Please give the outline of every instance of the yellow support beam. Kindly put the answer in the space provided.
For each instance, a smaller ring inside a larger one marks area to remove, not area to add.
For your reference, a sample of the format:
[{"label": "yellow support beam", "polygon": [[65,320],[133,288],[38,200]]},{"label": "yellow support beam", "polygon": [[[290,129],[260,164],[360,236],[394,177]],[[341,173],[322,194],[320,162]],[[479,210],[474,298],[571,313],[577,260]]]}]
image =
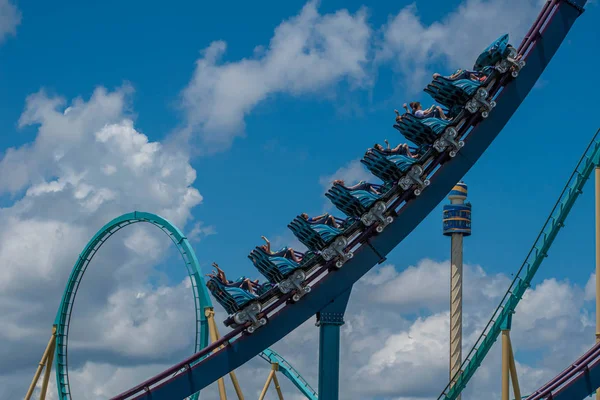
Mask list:
[{"label": "yellow support beam", "polygon": [[504,400],[509,400],[509,394],[510,382],[512,382],[513,392],[515,399],[521,399],[521,395],[516,368],[511,340],[510,337],[510,329],[506,329],[502,331],[502,376],[501,399]]},{"label": "yellow support beam", "polygon": [[512,342],[508,334],[508,340],[510,356],[509,364],[511,381],[512,381],[513,390],[515,399],[521,399],[521,395],[516,366],[514,358],[514,354],[512,346]]},{"label": "yellow support beam", "polygon": [[[40,400],[45,400],[51,371],[52,369],[52,365],[54,357],[54,351],[49,351],[46,362],[46,366],[40,394]],[[53,334],[51,341],[52,345],[52,349],[54,349],[55,342],[56,336]]]},{"label": "yellow support beam", "polygon": [[45,372],[44,377],[42,383],[42,389],[40,397],[40,400],[45,400],[45,397],[49,380],[50,373],[54,356],[54,349],[56,341],[56,326],[54,325],[52,329],[51,337],[44,352],[41,360],[37,368],[27,393],[24,400],[30,400],[32,396],[42,371],[45,367]]},{"label": "yellow support beam", "polygon": [[[207,317],[209,328],[209,332],[212,344],[218,340],[218,334],[216,325],[214,321],[214,310],[206,308],[205,313]],[[218,379],[218,387],[220,400],[227,400],[225,384],[222,377]],[[217,348],[213,352],[217,351]]]},{"label": "yellow support beam", "polygon": [[272,370],[274,371],[273,376],[273,380],[278,396],[279,400],[284,400],[280,385],[279,384],[276,372],[278,369],[278,364],[274,363],[272,365]]},{"label": "yellow support beam", "polygon": [[268,390],[270,384],[273,379],[275,372],[274,370],[271,370],[268,376],[267,380],[259,397],[259,400],[264,400],[264,396],[265,397]]},{"label": "yellow support beam", "polygon": [[[205,313],[209,327],[209,332],[213,343],[220,339],[220,335],[216,324],[214,320],[214,309],[210,308],[206,308]],[[234,371],[231,371],[229,374],[235,391],[237,396],[239,400],[244,400],[244,396],[243,394],[236,375]],[[219,392],[221,400],[226,400],[225,384],[222,376],[218,381]],[[213,350],[217,352],[217,349]],[[219,347],[222,348],[223,346]]]},{"label": "yellow support beam", "polygon": [[509,372],[510,356],[510,352],[509,335],[508,337],[509,330],[502,330],[502,375],[501,398],[503,400],[509,400]]},{"label": "yellow support beam", "polygon": [[259,397],[259,400],[264,400],[265,397],[271,382],[273,382],[278,395],[279,400],[284,400],[283,394],[276,374],[279,368],[279,364],[275,363],[271,363],[271,370],[268,376],[262,391]]}]

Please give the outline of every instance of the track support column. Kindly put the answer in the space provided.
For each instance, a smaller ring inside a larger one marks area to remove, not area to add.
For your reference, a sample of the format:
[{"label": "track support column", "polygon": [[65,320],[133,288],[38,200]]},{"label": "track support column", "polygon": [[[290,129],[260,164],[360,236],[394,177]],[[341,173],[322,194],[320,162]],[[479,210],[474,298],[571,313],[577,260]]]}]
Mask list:
[{"label": "track support column", "polygon": [[509,315],[503,323],[501,328],[502,336],[502,381],[501,400],[509,400],[510,396],[509,389],[509,383],[512,379],[513,390],[515,399],[521,399],[521,395],[512,346],[510,338],[510,332],[512,321],[512,315]]},{"label": "track support column", "polygon": [[[213,343],[220,339],[220,335],[218,331],[217,326],[214,320],[214,309],[209,307],[205,308],[205,314],[207,318],[210,336]],[[229,374],[233,385],[239,400],[244,400],[243,394],[239,385],[235,371],[231,371]],[[224,380],[221,376],[218,381],[218,385],[220,400],[227,400],[225,385]]]},{"label": "track support column", "polygon": [[36,370],[34,377],[26,395],[24,400],[29,400],[31,397],[34,391],[42,371],[44,369],[44,378],[43,376],[39,400],[44,400],[45,399],[51,371],[54,358],[56,338],[56,325],[53,325],[52,334],[41,360]]},{"label": "track support column", "polygon": [[350,289],[329,304],[317,314],[317,325],[320,330],[319,353],[319,386],[318,391],[320,400],[339,400],[339,374],[340,352],[340,328],[344,323],[344,314],[350,295],[351,289]]},{"label": "track support column", "polygon": [[279,370],[279,363],[271,363],[271,370],[266,382],[260,395],[258,400],[264,400],[264,399],[269,388],[271,382],[273,382],[275,386],[279,400],[284,400],[283,394],[278,380],[276,372]]}]

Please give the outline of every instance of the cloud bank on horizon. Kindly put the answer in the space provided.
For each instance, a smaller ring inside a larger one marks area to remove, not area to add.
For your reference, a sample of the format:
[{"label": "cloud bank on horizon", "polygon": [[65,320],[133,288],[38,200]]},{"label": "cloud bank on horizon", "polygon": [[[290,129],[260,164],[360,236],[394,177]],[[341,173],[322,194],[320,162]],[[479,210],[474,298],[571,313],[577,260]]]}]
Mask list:
[{"label": "cloud bank on horizon", "polygon": [[[192,224],[190,237],[200,241],[218,229],[195,219],[192,211],[205,200],[195,185],[197,174],[187,149],[151,140],[136,127],[131,98],[134,89],[127,85],[111,90],[98,86],[89,99],[77,98],[70,101],[42,90],[28,96],[18,126],[36,129],[34,141],[4,150],[0,156],[0,195],[11,195],[11,204],[0,209],[0,287],[0,314],[4,316],[0,348],[0,400],[22,397],[49,336],[52,317],[74,260],[88,240],[106,221],[133,208],[161,214],[182,228]],[[309,1],[299,12],[276,27],[268,45],[257,45],[251,58],[224,61],[227,43],[216,40],[204,49],[180,98],[184,115],[179,132],[204,153],[227,150],[244,133],[245,119],[260,103],[278,96],[301,97],[324,93],[334,99],[343,81],[353,90],[366,90],[375,83],[375,68],[392,67],[409,91],[421,87],[437,61],[456,68],[476,56],[477,51],[504,31],[520,36],[539,9],[540,0],[467,0],[440,21],[424,24],[415,3],[402,9],[381,27],[370,26],[366,7],[354,13],[344,10],[321,15],[318,1]],[[137,226],[117,234],[96,257],[81,286],[74,313],[70,345],[75,350],[70,360],[73,397],[82,400],[105,398],[134,385],[185,357],[193,346],[192,292],[186,279],[168,284],[157,267],[171,254],[166,238],[150,227]],[[356,285],[343,331],[342,387],[344,399],[383,398],[409,400],[430,398],[439,394],[447,377],[448,354],[447,263],[424,259],[417,265],[387,265],[373,270]],[[590,344],[594,328],[587,310],[595,288],[550,279],[537,284],[526,296],[515,318],[514,347],[540,355],[537,363],[517,362],[524,392],[535,389]],[[510,280],[504,274],[488,276],[482,266],[466,266],[466,278],[476,282],[465,291],[465,350],[473,343]],[[309,321],[275,346],[316,387],[315,363],[318,345],[313,321]],[[496,346],[466,392],[497,396],[500,356]],[[248,395],[259,394],[269,367],[253,360],[238,372]],[[16,34],[22,15],[8,0],[0,0],[0,43]],[[355,160],[335,173],[349,180],[366,177]],[[217,399],[215,387],[205,391],[204,399]],[[54,380],[48,398],[57,399]],[[153,282],[139,282],[138,276],[150,276]],[[288,393],[295,393],[289,382],[282,382]],[[332,177],[321,177],[320,183],[326,186]]]}]

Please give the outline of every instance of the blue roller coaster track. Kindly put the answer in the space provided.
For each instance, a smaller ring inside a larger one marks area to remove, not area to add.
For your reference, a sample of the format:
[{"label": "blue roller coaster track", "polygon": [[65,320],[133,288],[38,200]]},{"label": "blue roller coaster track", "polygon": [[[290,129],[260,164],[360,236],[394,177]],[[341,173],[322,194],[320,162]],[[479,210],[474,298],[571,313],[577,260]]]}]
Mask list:
[{"label": "blue roller coaster track", "polygon": [[595,393],[596,388],[600,386],[600,341],[594,345],[594,346],[567,368],[554,378],[531,395],[526,397],[526,400],[539,400],[543,399],[554,400],[562,400],[583,399]]},{"label": "blue roller coaster track", "polygon": [[[567,35],[573,24],[583,11],[586,0],[548,0],[518,49],[519,58],[527,63],[515,80],[505,75],[489,89],[490,98],[497,106],[483,117],[473,115],[457,128],[457,138],[465,145],[453,154],[443,153],[423,165],[422,181],[430,184],[405,187],[388,198],[385,205],[386,216],[384,229],[377,223],[367,226],[345,247],[354,253],[341,268],[335,268],[335,260],[324,263],[304,282],[310,286],[310,293],[298,299],[291,292],[283,295],[257,315],[267,325],[249,333],[250,323],[240,324],[219,341],[208,346],[187,359],[156,376],[117,396],[113,400],[137,399],[152,400],[182,399],[197,392],[249,360],[336,301],[348,296],[354,283],[376,265],[385,260],[385,256],[407,236],[442,200],[451,189],[473,166],[501,131],[531,90]],[[569,189],[567,199],[558,206],[559,213],[552,221],[534,253],[534,258],[522,268],[524,276],[515,281],[503,303],[502,310],[513,310],[538,266],[533,263],[539,255],[545,255],[555,235],[554,231],[564,220],[558,219],[562,212],[568,212],[576,196],[571,198],[585,179],[580,172],[575,175],[573,189]],[[440,398],[455,399],[466,385],[489,349],[486,340],[493,341],[484,333],[483,345],[473,350],[464,370],[452,388],[444,390]],[[488,326],[492,336],[504,315],[503,311]]]}]

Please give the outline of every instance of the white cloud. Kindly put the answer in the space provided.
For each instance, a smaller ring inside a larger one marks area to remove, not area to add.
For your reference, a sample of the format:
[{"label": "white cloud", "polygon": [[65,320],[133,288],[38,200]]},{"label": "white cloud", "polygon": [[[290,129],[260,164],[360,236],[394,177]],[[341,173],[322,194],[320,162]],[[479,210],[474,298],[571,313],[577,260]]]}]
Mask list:
[{"label": "white cloud", "polygon": [[0,0],[0,43],[2,43],[8,35],[15,35],[17,26],[20,24],[22,16],[19,10],[8,0]]},{"label": "white cloud", "polygon": [[584,299],[587,301],[595,300],[596,294],[596,274],[594,273],[593,272],[586,284],[585,287],[584,291],[585,295]]},{"label": "white cloud", "polygon": [[[132,89],[126,86],[109,93],[103,88],[97,88],[88,102],[80,98],[74,100],[66,113],[60,109],[66,104],[64,98],[48,97],[43,90],[28,97],[26,108],[19,122],[20,126],[39,125],[38,134],[34,142],[21,147],[8,149],[0,162],[0,192],[8,191],[14,194],[27,187],[26,196],[18,202],[16,208],[24,212],[37,203],[32,199],[51,196],[68,200],[77,211],[90,215],[101,209],[102,213],[117,215],[116,208],[135,207],[142,205],[149,206],[147,199],[152,203],[152,210],[161,214],[175,223],[182,223],[190,217],[189,209],[202,202],[202,197],[197,190],[191,187],[196,178],[196,172],[189,164],[188,158],[183,152],[161,146],[159,142],[150,142],[147,136],[137,131],[126,112],[128,97]],[[53,216],[69,219],[74,209],[63,209],[57,216],[55,208]]]},{"label": "white cloud", "polygon": [[[0,376],[10,373],[18,374],[5,390],[11,399],[22,396],[40,358],[71,269],[88,240],[108,221],[124,213],[138,210],[158,213],[182,228],[192,219],[191,210],[202,201],[202,196],[193,185],[197,175],[184,152],[152,141],[136,129],[128,111],[128,97],[133,90],[126,86],[113,91],[97,88],[89,100],[78,98],[68,104],[64,99],[49,96],[43,91],[29,96],[19,123],[20,127],[32,125],[38,129],[34,141],[8,150],[0,156],[0,193],[11,193],[15,203],[0,210],[0,303],[0,313],[3,317],[4,328],[0,334]],[[181,268],[175,276],[180,284],[170,285],[156,265],[173,252],[169,251],[170,240],[158,229],[144,225],[135,225],[117,233],[95,255],[80,285],[71,323],[69,362],[73,372],[74,387],[85,388],[85,364],[121,366],[128,363],[134,371],[137,365],[166,364],[191,353],[194,339],[194,310],[192,292],[187,277],[182,282],[178,276],[185,276],[185,267],[177,254],[174,268]],[[205,235],[214,233],[214,227],[205,227],[196,220],[196,227]],[[112,390],[121,383],[108,381],[102,383]],[[103,398],[104,391],[97,388],[96,395]],[[162,329],[166,324],[174,330]]]},{"label": "white cloud", "polygon": [[359,181],[364,180],[368,182],[375,183],[379,182],[380,180],[367,171],[360,160],[353,160],[330,175],[320,177],[319,182],[323,187],[326,192],[331,186],[333,181],[338,179],[345,181],[346,185],[351,186]]},{"label": "white cloud", "polygon": [[432,64],[444,65],[442,73],[446,74],[457,68],[471,68],[478,55],[494,40],[504,33],[509,33],[513,44],[518,45],[529,26],[533,23],[543,4],[544,0],[466,0],[454,11],[445,16],[443,20],[434,22],[428,25],[424,24],[420,18],[417,3],[405,7],[382,28],[383,37],[376,55],[376,62],[381,63],[392,60],[402,75],[408,89],[414,92],[420,91],[430,81]]},{"label": "white cloud", "polygon": [[188,239],[193,242],[197,242],[208,236],[214,235],[217,233],[215,227],[211,225],[205,227],[202,221],[198,221],[193,227],[189,234],[187,236]]},{"label": "white cloud", "polygon": [[332,88],[342,81],[347,81],[351,87],[371,87],[372,81],[373,52],[376,67],[392,61],[412,92],[420,91],[430,78],[432,64],[441,64],[449,71],[457,67],[470,67],[479,53],[496,38],[507,31],[511,34],[514,42],[519,40],[540,10],[543,0],[467,0],[442,20],[427,25],[422,22],[415,3],[405,7],[380,28],[380,37],[375,46],[365,7],[352,14],[345,9],[329,14],[319,14],[319,0],[311,0],[304,6],[299,14],[284,21],[276,28],[268,46],[256,46],[253,56],[235,61],[222,61],[228,45],[223,41],[214,41],[202,51],[191,80],[181,95],[181,102],[187,121],[181,132],[184,138],[195,137],[199,139],[198,152],[208,153],[228,148],[234,139],[245,135],[245,119],[259,103],[279,95],[332,94],[324,91]]},{"label": "white cloud", "polygon": [[[372,301],[392,306],[402,312],[412,312],[425,309],[434,312],[447,308],[450,283],[450,262],[436,262],[425,258],[416,266],[410,266],[399,273],[392,265],[383,266],[364,278],[364,284],[371,289],[377,287],[372,296]],[[475,307],[475,305],[491,304],[503,295],[510,282],[504,275],[488,276],[480,266],[463,265],[463,294],[465,301],[464,307]]]},{"label": "white cloud", "polygon": [[[385,300],[397,302],[390,307],[382,307],[379,289],[388,284],[398,284],[398,291],[406,290],[403,280],[412,277],[419,287],[417,276],[426,277],[436,282],[430,289],[447,294],[445,274],[429,275],[448,264],[424,260],[417,265],[399,273],[391,266],[380,267],[370,273],[355,286],[342,331],[341,397],[349,400],[370,399],[377,397],[400,399],[428,399],[438,395],[448,378],[448,309],[440,304],[435,294],[421,301],[437,310],[411,320],[403,317],[404,312],[399,308],[413,303],[400,297]],[[582,290],[566,282],[547,280],[533,287],[523,300],[514,319],[512,336],[523,393],[529,393],[551,378],[593,342],[593,328],[585,323],[585,311],[578,307],[576,299]],[[107,337],[104,341],[117,352],[144,357],[149,347],[179,344],[179,355],[192,345],[189,332],[193,327],[179,310],[192,307],[187,281],[175,287],[151,292],[139,285],[135,290],[114,292],[109,302],[89,324]],[[87,360],[72,367],[71,379],[74,392],[82,400],[107,397],[134,385],[171,365],[159,359],[129,366],[116,362]],[[465,303],[472,304],[464,312],[464,354],[469,350],[509,282],[506,276],[489,276],[477,267],[467,267],[466,278],[476,274],[477,280],[465,294]],[[314,366],[318,356],[318,330],[311,319],[274,346],[313,386],[317,388],[318,376]],[[499,397],[497,382],[501,364],[500,345],[498,341],[468,386],[464,396],[483,395],[492,398]],[[259,360],[253,360],[237,371],[245,395],[251,397],[259,393],[268,373],[268,365]],[[536,342],[535,348],[547,356],[539,360],[522,360],[521,351],[531,351],[532,337]],[[92,348],[97,339],[95,334],[83,341],[77,341],[76,352]],[[156,333],[158,320],[169,320],[169,324],[185,328]],[[296,395],[296,389],[280,375],[283,393]],[[204,399],[218,399],[216,386],[204,390]],[[550,326],[559,330],[559,337],[539,333]],[[217,322],[223,319],[222,310],[217,306]],[[493,285],[502,287],[490,294],[487,290]],[[122,315],[135,315],[131,321],[123,320]],[[164,357],[175,348],[161,349]],[[266,399],[276,399],[275,391],[271,391]],[[569,344],[562,340],[566,335],[571,339]],[[166,340],[164,335],[179,334]],[[491,298],[485,302],[473,300]],[[553,300],[548,308],[549,295]],[[111,327],[100,327],[100,323]]]},{"label": "white cloud", "polygon": [[346,10],[339,10],[332,14],[320,15],[317,9],[319,1],[310,1],[303,8],[300,14],[281,23],[275,30],[267,49],[258,48],[254,57],[233,62],[221,62],[227,46],[224,41],[216,41],[203,51],[202,56],[197,62],[193,76],[188,86],[183,90],[182,98],[188,121],[186,133],[196,132],[201,140],[201,152],[210,152],[228,147],[234,138],[244,136],[244,119],[256,105],[270,97],[280,94],[301,95],[320,92],[346,79],[353,85],[363,85],[368,78],[365,69],[368,58],[371,32],[366,20],[366,13],[363,9],[352,15]]},{"label": "white cloud", "polygon": [[[155,289],[148,285],[137,285],[120,289],[110,295],[105,308],[93,318],[94,330],[89,325],[85,327],[85,346],[89,347],[90,343],[97,342],[106,350],[123,355],[142,357],[165,357],[174,352],[188,352],[193,348],[195,327],[193,295],[189,279],[186,279],[176,287],[160,287]],[[178,327],[173,329],[164,329],[165,326]]]},{"label": "white cloud", "polygon": [[[369,399],[378,397],[400,399],[429,399],[437,397],[448,379],[448,293],[449,289],[448,262],[437,263],[430,260],[423,261],[400,272],[390,265],[379,267],[367,274],[354,288],[342,330],[341,397],[348,400]],[[555,375],[593,343],[593,329],[586,320],[586,311],[578,301],[582,290],[571,283],[548,280],[533,286],[522,301],[513,320],[513,346],[516,352],[518,370],[523,392],[530,393]],[[465,276],[463,342],[463,356],[471,348],[511,281],[504,275],[489,275],[479,266],[465,266]],[[288,359],[314,384],[318,381],[311,369],[317,357],[318,333],[311,320],[274,347]],[[465,396],[497,398],[501,363],[500,341],[498,341],[468,386]],[[406,319],[408,315],[417,313],[420,304],[429,311],[413,319]],[[536,349],[543,357],[533,357],[526,352]],[[553,329],[557,331],[556,335],[539,332]],[[396,293],[385,288],[397,287]]]}]

